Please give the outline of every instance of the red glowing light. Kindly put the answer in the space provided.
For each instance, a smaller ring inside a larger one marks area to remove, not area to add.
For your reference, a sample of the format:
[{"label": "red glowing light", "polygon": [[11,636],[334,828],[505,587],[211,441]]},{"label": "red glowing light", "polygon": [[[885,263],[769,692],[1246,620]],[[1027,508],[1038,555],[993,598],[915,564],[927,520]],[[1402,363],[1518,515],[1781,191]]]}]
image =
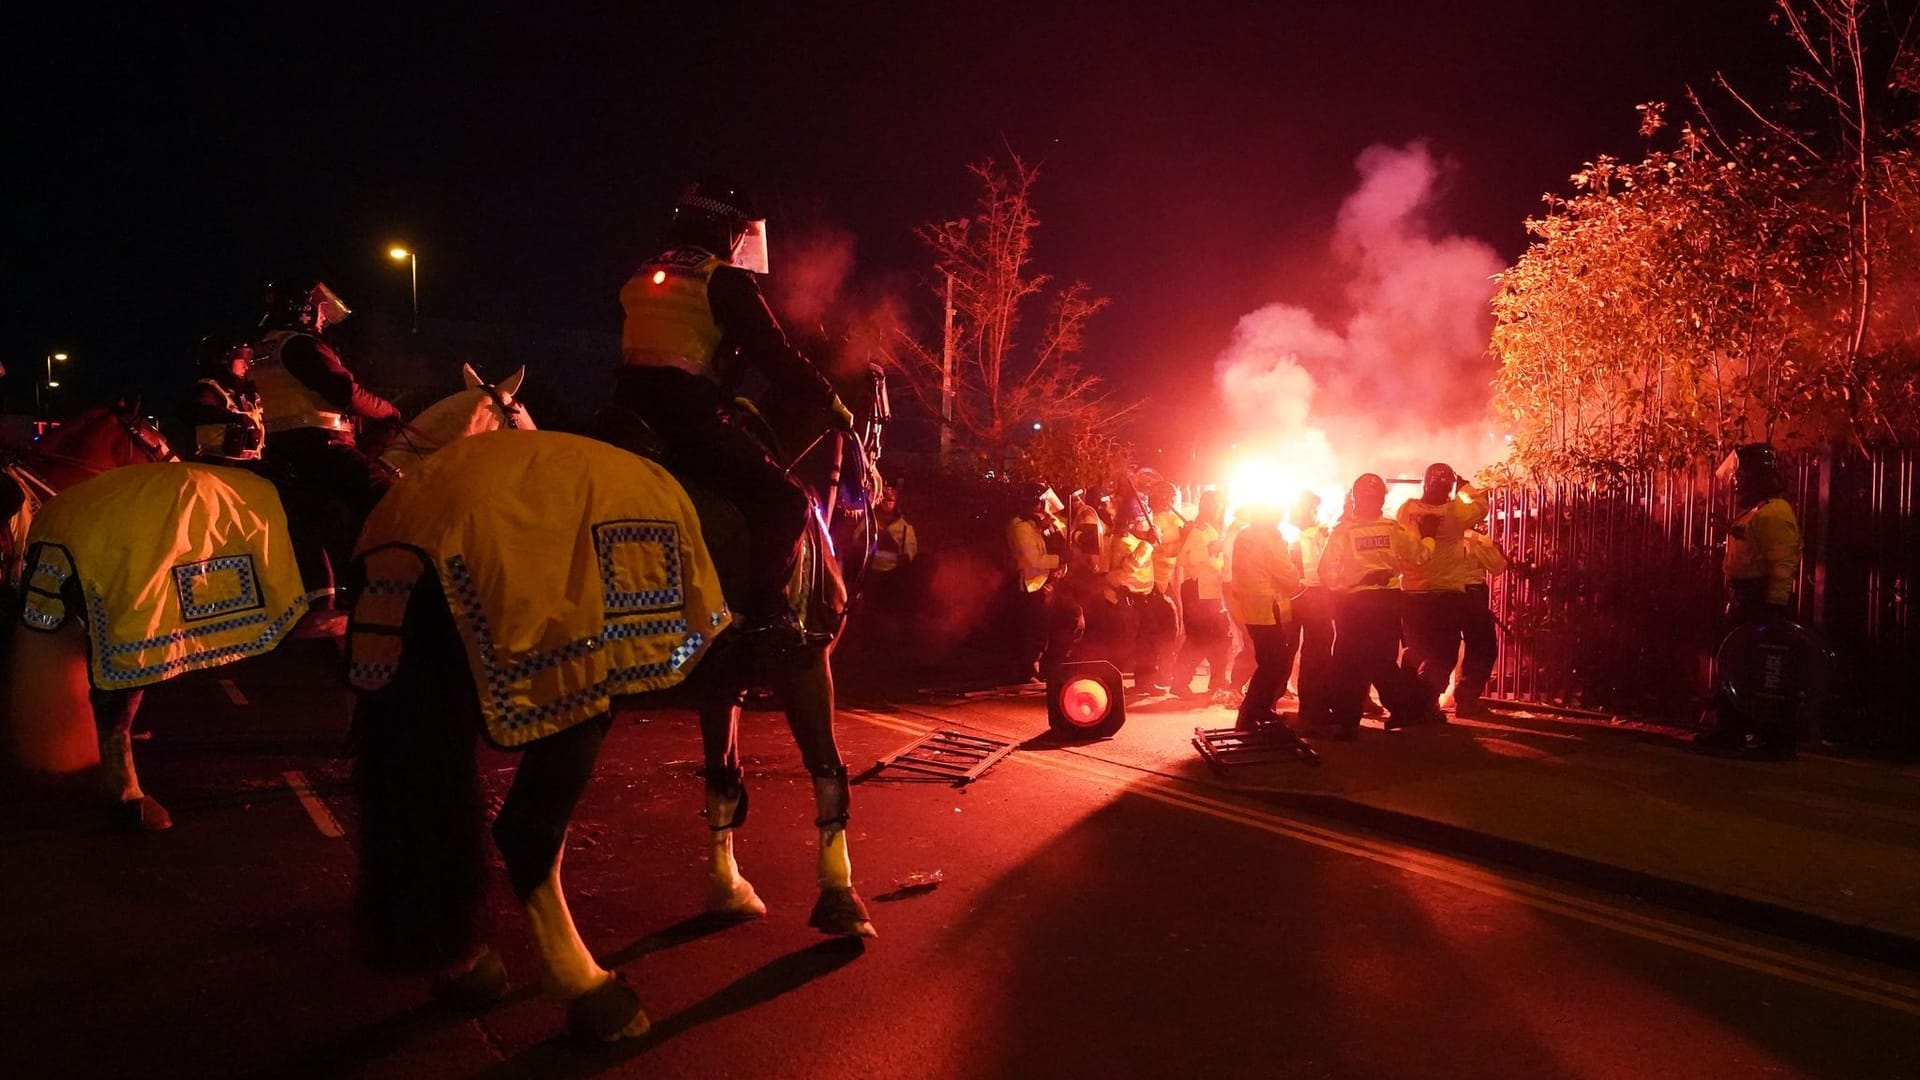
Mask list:
[{"label": "red glowing light", "polygon": [[656,285],[663,284],[667,276],[665,270],[656,270],[652,276],[652,282]]},{"label": "red glowing light", "polygon": [[1093,726],[1105,718],[1112,704],[1106,687],[1100,680],[1079,676],[1067,683],[1060,691],[1059,700],[1061,710],[1070,722],[1078,726]]}]

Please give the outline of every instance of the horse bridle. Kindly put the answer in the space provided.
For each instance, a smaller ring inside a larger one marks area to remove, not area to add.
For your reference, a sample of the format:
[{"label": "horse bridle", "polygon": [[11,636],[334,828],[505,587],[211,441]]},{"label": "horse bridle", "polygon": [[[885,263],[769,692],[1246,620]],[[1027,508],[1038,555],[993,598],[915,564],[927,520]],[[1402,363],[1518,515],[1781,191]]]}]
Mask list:
[{"label": "horse bridle", "polygon": [[519,426],[515,416],[515,411],[506,396],[499,391],[497,384],[489,383],[482,383],[480,387],[488,396],[499,410],[503,418],[503,424],[506,429],[517,430]]},{"label": "horse bridle", "polygon": [[162,434],[156,428],[138,423],[135,418],[117,415],[116,420],[130,440],[148,459],[149,463],[176,462],[181,460]]},{"label": "horse bridle", "polygon": [[[116,415],[115,420],[134,448],[150,463],[179,462],[180,458],[160,432],[150,426],[139,424],[134,418]],[[41,450],[34,454],[35,459],[44,463],[60,465],[91,476],[97,476],[107,471],[112,466],[99,466],[74,455]]]},{"label": "horse bridle", "polygon": [[[433,439],[410,422],[403,422],[398,429],[398,434],[405,449],[417,456],[424,457],[428,454],[445,446],[447,441]],[[512,403],[494,384],[482,383],[477,388],[483,391],[499,411],[502,417],[503,429],[518,430],[519,426]],[[375,458],[383,467],[397,478],[400,474],[398,469],[383,459]]]}]

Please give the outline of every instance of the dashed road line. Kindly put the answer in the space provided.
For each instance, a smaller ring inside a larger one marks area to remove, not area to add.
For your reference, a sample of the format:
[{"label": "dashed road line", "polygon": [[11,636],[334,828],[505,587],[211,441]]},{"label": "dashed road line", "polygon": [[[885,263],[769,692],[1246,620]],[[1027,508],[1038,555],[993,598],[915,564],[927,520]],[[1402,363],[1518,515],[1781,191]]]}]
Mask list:
[{"label": "dashed road line", "polygon": [[[1491,896],[1503,898],[1656,943],[1915,1016],[1920,1016],[1920,988],[1892,981],[1650,916],[1511,877],[1490,869],[1424,852],[1419,849],[1315,826],[1262,809],[1199,793],[1153,773],[1112,765],[1094,766],[1081,757],[1014,754],[1007,761],[1105,784],[1122,786],[1123,792],[1367,860]],[[842,712],[879,727],[917,736],[926,734],[930,727],[848,708]]]},{"label": "dashed road line", "polygon": [[282,773],[284,778],[318,831],[326,838],[344,838],[344,831],[337,820],[318,795],[314,792],[303,771],[289,770]]}]

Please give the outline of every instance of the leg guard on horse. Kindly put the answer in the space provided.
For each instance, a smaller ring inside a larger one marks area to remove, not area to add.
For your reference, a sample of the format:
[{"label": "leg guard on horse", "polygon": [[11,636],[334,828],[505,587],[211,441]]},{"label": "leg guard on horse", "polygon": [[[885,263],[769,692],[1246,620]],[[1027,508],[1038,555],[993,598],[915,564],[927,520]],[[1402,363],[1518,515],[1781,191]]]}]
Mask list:
[{"label": "leg guard on horse", "polygon": [[765,914],[767,907],[741,872],[734,853],[734,831],[747,820],[748,798],[737,754],[738,720],[743,690],[711,690],[702,696],[699,714],[705,752],[706,810],[710,834],[707,910],[731,918],[756,918]]},{"label": "leg guard on horse", "polygon": [[826,933],[862,937],[876,937],[869,912],[853,886],[846,831],[850,808],[849,773],[840,755],[833,732],[834,686],[826,648],[815,648],[792,655],[781,665],[779,690],[789,725],[813,781],[819,834],[817,877],[821,892],[809,920],[809,925]]},{"label": "leg guard on horse", "polygon": [[115,831],[132,833],[164,830],[172,826],[171,817],[158,801],[144,794],[139,785],[131,750],[131,725],[143,696],[140,690],[112,691],[92,690],[89,698],[99,738],[100,760],[109,806],[109,821]]}]

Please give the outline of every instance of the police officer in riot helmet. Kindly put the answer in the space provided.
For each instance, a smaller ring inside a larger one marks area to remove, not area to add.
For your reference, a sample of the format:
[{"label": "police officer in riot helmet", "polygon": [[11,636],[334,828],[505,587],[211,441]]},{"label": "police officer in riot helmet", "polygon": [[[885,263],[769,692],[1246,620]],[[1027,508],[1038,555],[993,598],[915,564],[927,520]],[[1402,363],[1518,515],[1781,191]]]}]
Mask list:
[{"label": "police officer in riot helmet", "polygon": [[616,383],[617,404],[646,422],[665,443],[672,470],[731,499],[747,519],[750,551],[741,613],[748,629],[786,622],[785,589],[809,512],[807,498],[763,444],[735,421],[734,388],[749,367],[767,379],[778,403],[820,410],[838,428],[851,431],[853,419],[822,374],[793,346],[765,302],[755,275],[768,273],[765,224],[748,193],[731,181],[707,177],[682,190],[654,256],[643,262],[621,290],[623,365]]},{"label": "police officer in riot helmet", "polygon": [[252,376],[253,352],[250,342],[219,333],[203,337],[199,343],[199,375],[187,407],[187,418],[193,429],[194,459],[214,464],[255,466],[262,458],[265,430],[260,399]]},{"label": "police officer in riot helmet", "polygon": [[328,528],[326,551],[335,568],[346,566],[358,528],[391,481],[392,474],[356,446],[356,431],[401,423],[400,413],[390,402],[363,387],[322,335],[327,328],[350,314],[350,310],[328,286],[315,279],[284,279],[267,286],[259,337],[254,344],[253,376],[260,398],[266,432],[265,452],[285,490],[293,488],[289,502],[304,501],[343,507],[351,522],[339,522],[339,514],[323,515],[337,526]]},{"label": "police officer in riot helmet", "polygon": [[1737,515],[1727,526],[1723,567],[1728,596],[1727,621],[1730,632],[1717,661],[1731,667],[1718,673],[1714,706],[1709,712],[1707,727],[1696,737],[1696,745],[1715,750],[1740,750],[1760,759],[1791,758],[1797,734],[1791,715],[1757,715],[1751,706],[1743,707],[1727,690],[1729,678],[1739,681],[1747,651],[1731,645],[1756,641],[1756,633],[1770,635],[1776,646],[1795,641],[1800,631],[1791,616],[1803,545],[1796,514],[1785,498],[1786,487],[1778,455],[1770,445],[1757,443],[1739,446],[1722,465],[1722,476],[1731,469]]}]

